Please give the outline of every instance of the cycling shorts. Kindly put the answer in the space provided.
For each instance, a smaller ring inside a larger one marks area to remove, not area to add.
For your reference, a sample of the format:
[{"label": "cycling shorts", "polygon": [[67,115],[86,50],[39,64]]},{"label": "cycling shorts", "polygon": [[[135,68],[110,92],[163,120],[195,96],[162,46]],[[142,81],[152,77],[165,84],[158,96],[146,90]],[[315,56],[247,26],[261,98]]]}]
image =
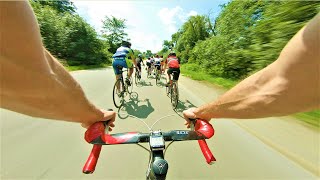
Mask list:
[{"label": "cycling shorts", "polygon": [[172,74],[173,72],[173,80],[178,80],[179,78],[180,72],[180,68],[170,68],[167,70],[167,74]]},{"label": "cycling shorts", "polygon": [[158,69],[156,70],[160,70],[160,66],[161,68],[160,64],[155,64],[154,66]]},{"label": "cycling shorts", "polygon": [[113,70],[114,68],[114,73],[117,75],[121,74],[118,67],[117,69],[117,66],[120,66],[124,68],[132,68],[133,66],[133,64],[131,60],[126,58],[114,58],[113,63],[112,61]]}]

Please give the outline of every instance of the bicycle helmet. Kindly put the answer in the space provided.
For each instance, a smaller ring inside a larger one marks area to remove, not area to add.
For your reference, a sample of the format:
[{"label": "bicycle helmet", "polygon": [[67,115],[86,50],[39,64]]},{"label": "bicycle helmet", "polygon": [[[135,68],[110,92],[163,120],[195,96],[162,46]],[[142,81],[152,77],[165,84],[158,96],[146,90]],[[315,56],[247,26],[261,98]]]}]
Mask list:
[{"label": "bicycle helmet", "polygon": [[126,47],[131,48],[131,43],[127,41],[122,41],[122,46]]},{"label": "bicycle helmet", "polygon": [[168,56],[176,56],[176,53],[172,51],[171,51]]}]

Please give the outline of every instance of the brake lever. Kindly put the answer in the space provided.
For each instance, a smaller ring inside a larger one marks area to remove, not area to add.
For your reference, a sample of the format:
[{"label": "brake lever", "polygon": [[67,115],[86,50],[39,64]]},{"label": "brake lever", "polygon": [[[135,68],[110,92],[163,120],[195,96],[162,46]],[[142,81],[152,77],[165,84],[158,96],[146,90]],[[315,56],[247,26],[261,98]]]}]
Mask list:
[{"label": "brake lever", "polygon": [[[106,120],[108,121],[103,121],[104,127],[105,125],[105,131],[104,129],[105,134],[109,134],[109,125],[108,124],[110,120]],[[113,109],[109,109],[106,111],[113,111]]]},{"label": "brake lever", "polygon": [[195,131],[195,125],[197,120],[192,118],[189,118],[190,122],[191,121],[190,125],[190,129],[191,131]]}]

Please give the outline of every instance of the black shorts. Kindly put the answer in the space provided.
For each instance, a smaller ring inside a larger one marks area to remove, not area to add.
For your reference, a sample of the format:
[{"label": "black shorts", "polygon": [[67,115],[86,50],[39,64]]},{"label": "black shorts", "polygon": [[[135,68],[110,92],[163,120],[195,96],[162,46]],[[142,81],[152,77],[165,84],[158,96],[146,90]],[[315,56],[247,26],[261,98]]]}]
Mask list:
[{"label": "black shorts", "polygon": [[140,71],[141,69],[141,63],[137,63],[137,66]]},{"label": "black shorts", "polygon": [[172,74],[173,72],[173,80],[178,80],[179,78],[180,72],[180,68],[170,68],[167,70],[167,74]]},{"label": "black shorts", "polygon": [[147,67],[151,68],[149,67],[151,67],[151,63],[149,62],[146,63]]},{"label": "black shorts", "polygon": [[161,68],[160,64],[155,64],[155,68],[156,66],[157,70],[160,70],[160,66]]}]

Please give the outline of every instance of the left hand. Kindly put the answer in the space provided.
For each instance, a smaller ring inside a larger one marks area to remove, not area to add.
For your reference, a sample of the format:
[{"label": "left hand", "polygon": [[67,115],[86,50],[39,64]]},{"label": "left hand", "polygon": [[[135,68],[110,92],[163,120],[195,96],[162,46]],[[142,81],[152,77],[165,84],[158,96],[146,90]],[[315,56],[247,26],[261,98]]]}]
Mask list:
[{"label": "left hand", "polygon": [[[116,113],[115,111],[109,111],[102,109],[99,110],[103,113],[103,118],[101,119],[99,119],[95,122],[102,121],[110,121],[108,122],[109,130],[110,131],[112,131],[112,128],[116,126],[114,124]],[[93,124],[94,123],[82,123],[81,125],[82,127],[87,128]]]}]

